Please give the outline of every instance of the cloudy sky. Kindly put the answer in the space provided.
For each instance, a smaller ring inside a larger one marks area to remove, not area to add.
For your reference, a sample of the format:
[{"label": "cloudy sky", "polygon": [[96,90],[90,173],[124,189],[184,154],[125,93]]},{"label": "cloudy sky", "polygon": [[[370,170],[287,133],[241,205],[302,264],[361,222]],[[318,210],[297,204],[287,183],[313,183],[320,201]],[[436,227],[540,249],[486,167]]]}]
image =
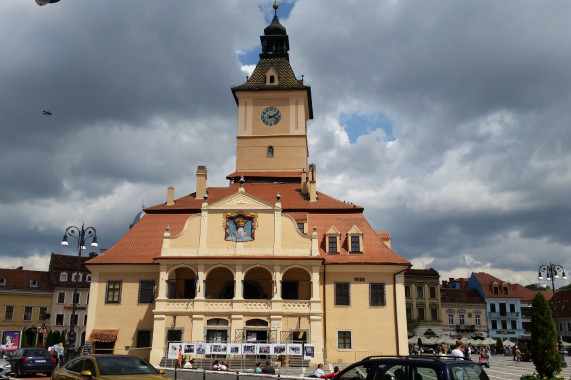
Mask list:
[{"label": "cloudy sky", "polygon": [[[392,233],[392,248],[419,268],[435,267],[444,278],[469,276],[472,271],[486,271],[505,280],[525,284],[534,283],[539,265],[552,262],[571,268],[571,1],[470,1],[292,0],[280,2],[278,14],[289,35],[291,67],[311,85],[315,118],[309,124],[310,162],[318,164],[318,191],[364,206],[374,228]],[[244,82],[260,51],[259,36],[271,20],[273,0],[144,1],[138,0],[63,0],[40,8],[33,0],[0,1],[0,267],[46,270],[50,253],[76,253],[59,245],[64,229],[70,225],[95,226],[102,249],[112,246],[126,231],[143,203],[146,207],[166,201],[167,186],[174,185],[176,198],[194,192],[196,165],[208,166],[208,186],[227,186],[225,176],[235,170],[236,106],[229,88]]]}]

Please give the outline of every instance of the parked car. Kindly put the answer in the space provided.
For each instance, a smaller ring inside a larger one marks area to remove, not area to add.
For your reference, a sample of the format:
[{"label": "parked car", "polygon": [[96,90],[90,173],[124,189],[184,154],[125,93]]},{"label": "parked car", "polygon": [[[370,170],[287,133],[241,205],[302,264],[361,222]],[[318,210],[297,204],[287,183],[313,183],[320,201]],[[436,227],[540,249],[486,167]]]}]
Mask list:
[{"label": "parked car", "polygon": [[16,377],[20,377],[24,374],[29,373],[43,373],[47,376],[50,376],[55,367],[55,358],[44,348],[19,348],[8,359],[11,365],[11,371],[14,373]]},{"label": "parked car", "polygon": [[104,377],[107,380],[135,379],[136,378],[170,380],[168,377],[164,376],[164,371],[155,369],[150,363],[136,356],[120,355],[86,355],[72,360],[53,372],[51,378],[52,380],[99,379]]},{"label": "parked car", "polygon": [[341,379],[346,380],[420,380],[424,379],[437,380],[458,380],[469,379],[490,380],[482,367],[482,366],[466,358],[461,358],[450,356],[370,356],[346,368],[335,376],[335,380]]},{"label": "parked car", "polygon": [[7,357],[4,357],[0,358],[0,380],[8,380],[10,377],[11,370],[11,366],[10,362],[5,358]]}]

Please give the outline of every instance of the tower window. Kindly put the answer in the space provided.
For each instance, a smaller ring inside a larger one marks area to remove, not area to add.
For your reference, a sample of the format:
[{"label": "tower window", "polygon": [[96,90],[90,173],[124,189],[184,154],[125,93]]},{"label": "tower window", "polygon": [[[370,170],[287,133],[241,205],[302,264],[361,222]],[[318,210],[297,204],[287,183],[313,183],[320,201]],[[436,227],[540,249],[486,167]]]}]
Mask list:
[{"label": "tower window", "polygon": [[274,150],[273,146],[268,146],[267,151],[267,157],[269,158],[273,158],[274,156]]},{"label": "tower window", "polygon": [[269,83],[271,84],[275,83],[275,76],[271,75],[269,78]]}]

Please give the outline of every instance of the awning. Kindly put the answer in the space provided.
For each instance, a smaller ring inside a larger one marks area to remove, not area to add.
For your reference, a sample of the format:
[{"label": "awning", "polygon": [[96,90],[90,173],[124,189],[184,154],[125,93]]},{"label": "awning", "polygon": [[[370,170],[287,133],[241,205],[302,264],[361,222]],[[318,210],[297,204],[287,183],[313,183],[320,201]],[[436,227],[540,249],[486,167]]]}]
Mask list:
[{"label": "awning", "polygon": [[103,343],[115,342],[117,338],[118,330],[119,329],[93,329],[88,340],[94,342],[105,342]]}]

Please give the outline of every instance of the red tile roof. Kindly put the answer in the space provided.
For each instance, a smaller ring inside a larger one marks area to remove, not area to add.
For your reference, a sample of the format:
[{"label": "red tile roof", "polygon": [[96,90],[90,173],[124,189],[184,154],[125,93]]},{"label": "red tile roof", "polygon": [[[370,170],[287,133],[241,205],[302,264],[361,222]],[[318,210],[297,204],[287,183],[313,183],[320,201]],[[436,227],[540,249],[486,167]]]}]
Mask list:
[{"label": "red tile roof", "polygon": [[[473,275],[477,278],[481,285],[486,298],[522,298],[517,292],[515,288],[509,283],[499,279],[487,273],[481,272],[474,272]],[[498,286],[498,294],[494,294],[494,286]],[[507,294],[504,294],[503,287],[507,287]]]},{"label": "red tile roof", "polygon": [[[245,192],[269,203],[275,204],[277,193],[281,195],[280,201],[282,205],[283,212],[296,212],[316,210],[324,211],[341,212],[345,211],[350,212],[363,211],[362,207],[352,204],[340,201],[323,193],[319,192],[318,193],[316,202],[309,202],[306,195],[301,194],[300,188],[300,184],[294,183],[244,183]],[[202,206],[203,198],[196,199],[194,193],[175,200],[173,205],[162,204],[144,209],[146,213],[162,212],[166,211],[187,212],[195,213],[200,211]],[[228,187],[207,187],[208,203],[211,204],[221,200],[235,193],[239,190],[239,184],[234,183]]]},{"label": "red tile roof", "polygon": [[[52,253],[50,258],[49,271],[52,284],[55,287],[74,287],[75,283],[72,279],[72,274],[77,271],[78,256],[67,255]],[[85,274],[90,273],[84,263],[89,260],[91,254],[91,257],[95,257],[97,253],[87,253],[82,255],[81,259],[80,272],[82,274],[81,279],[78,283],[78,288],[90,288],[90,282],[88,282]],[[68,281],[64,282],[60,282],[60,274],[65,271],[68,275]]]},{"label": "red tile roof", "polygon": [[[7,290],[22,291],[35,292],[33,291],[42,292],[52,292],[52,287],[49,276],[49,272],[43,271],[24,270],[22,266],[16,269],[0,269],[0,279],[4,279],[4,285],[0,285],[0,290]],[[32,283],[38,285],[32,287]]]},{"label": "red tile roof", "polygon": [[410,268],[412,269],[409,269],[404,272],[405,276],[425,276],[438,277],[439,279],[439,274],[436,270],[432,268],[426,269],[416,269]]},{"label": "red tile roof", "polygon": [[541,291],[537,290],[533,290],[526,288],[526,287],[519,284],[512,284],[512,286],[517,294],[521,297],[521,301],[526,302],[531,302],[537,293],[542,293],[548,301],[550,300],[553,295],[553,293],[550,289],[549,291],[545,290]]},{"label": "red tile roof", "polygon": [[441,302],[444,303],[468,303],[472,304],[477,303],[486,304],[486,301],[484,299],[476,289],[462,289],[444,288],[440,288]]},{"label": "red tile roof", "polygon": [[[409,261],[399,256],[385,245],[378,234],[370,225],[363,215],[361,207],[337,200],[322,193],[318,193],[318,202],[309,202],[299,191],[300,184],[252,184],[246,183],[244,187],[246,193],[272,204],[276,202],[275,194],[280,193],[283,213],[292,215],[295,220],[307,220],[309,236],[313,233],[313,225],[317,226],[320,248],[320,257],[330,263],[363,264],[385,264],[410,265]],[[160,255],[166,226],[170,227],[171,236],[180,233],[187,219],[201,210],[203,199],[196,199],[192,194],[176,200],[174,205],[169,206],[162,204],[145,209],[146,213],[116,244],[104,253],[88,262],[91,264],[153,264]],[[333,225],[340,233],[341,242],[340,253],[334,255],[325,253],[325,233]],[[363,233],[363,253],[348,253],[347,234],[354,225]],[[226,188],[208,188],[208,203],[211,204],[237,192],[239,188],[239,183]]]},{"label": "red tile roof", "polygon": [[[566,290],[561,290],[556,292],[557,304],[557,313],[558,317],[571,317],[571,288]],[[555,311],[555,300],[552,296],[549,304],[553,311]],[[550,290],[549,293],[554,294]]]}]

